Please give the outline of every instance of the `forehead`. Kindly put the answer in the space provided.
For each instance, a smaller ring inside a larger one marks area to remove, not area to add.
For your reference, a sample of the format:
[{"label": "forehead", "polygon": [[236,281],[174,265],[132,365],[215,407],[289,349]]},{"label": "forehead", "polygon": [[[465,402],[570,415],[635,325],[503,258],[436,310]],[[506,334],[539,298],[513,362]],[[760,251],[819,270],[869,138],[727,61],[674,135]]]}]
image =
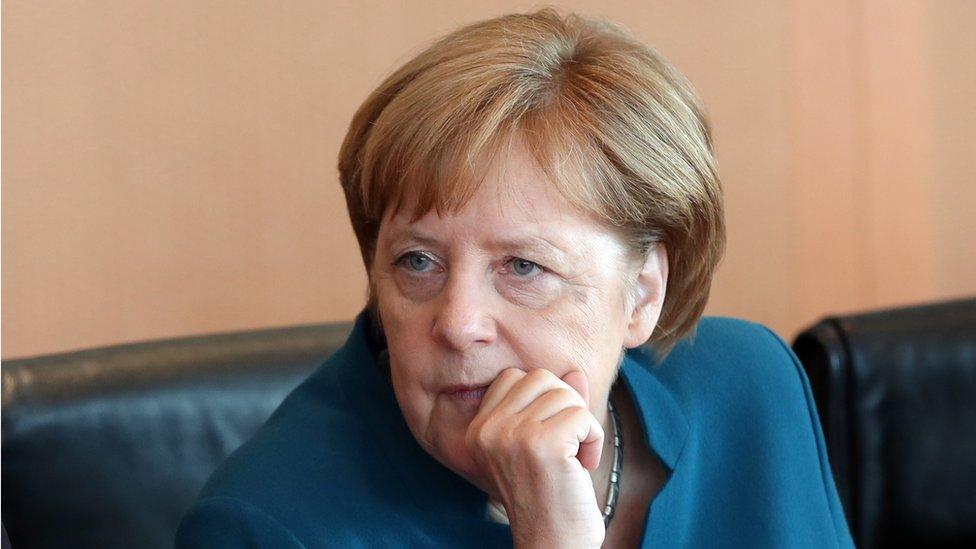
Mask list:
[{"label": "forehead", "polygon": [[453,232],[463,231],[495,234],[499,236],[517,234],[534,235],[561,241],[587,233],[595,236],[611,232],[591,214],[582,211],[566,200],[524,147],[516,144],[503,155],[498,155],[484,172],[484,177],[471,197],[455,212],[439,212],[434,209],[421,213],[411,206],[409,196],[398,212],[391,208],[384,217],[380,232],[413,229]]}]

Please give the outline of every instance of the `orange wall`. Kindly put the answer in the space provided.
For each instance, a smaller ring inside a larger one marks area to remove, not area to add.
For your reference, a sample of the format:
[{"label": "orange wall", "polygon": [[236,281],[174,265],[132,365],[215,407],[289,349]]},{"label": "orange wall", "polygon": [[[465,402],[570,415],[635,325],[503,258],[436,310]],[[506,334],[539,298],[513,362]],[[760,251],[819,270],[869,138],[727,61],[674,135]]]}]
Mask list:
[{"label": "orange wall", "polygon": [[[145,339],[350,318],[363,306],[364,276],[338,184],[334,159],[354,109],[381,78],[435,37],[469,21],[538,5],[517,1],[297,2],[285,3],[7,0],[3,3],[2,356],[8,358]],[[976,106],[975,2],[957,1],[620,2],[560,1],[558,7],[619,21],[664,53],[694,82],[711,111],[728,206],[729,244],[708,311],[766,322],[786,338],[823,314],[976,294],[976,184]]]}]

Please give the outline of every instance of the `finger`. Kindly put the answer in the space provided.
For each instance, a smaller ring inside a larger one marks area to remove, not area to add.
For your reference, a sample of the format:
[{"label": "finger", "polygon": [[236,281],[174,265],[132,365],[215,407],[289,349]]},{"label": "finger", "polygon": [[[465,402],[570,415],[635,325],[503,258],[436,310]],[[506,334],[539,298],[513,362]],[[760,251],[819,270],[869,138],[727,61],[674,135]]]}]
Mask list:
[{"label": "finger", "polygon": [[593,471],[598,467],[601,457],[605,435],[602,426],[589,410],[583,407],[570,407],[559,412],[543,423],[566,447],[568,457],[575,457],[585,469]]},{"label": "finger", "polygon": [[589,398],[588,379],[582,371],[574,370],[560,378],[579,393],[588,407],[589,404]]},{"label": "finger", "polygon": [[530,371],[522,378],[516,382],[495,409],[499,413],[514,415],[522,412],[534,401],[546,392],[557,389],[565,389],[573,391],[571,387],[565,383],[549,370],[541,368],[537,368]]},{"label": "finger", "polygon": [[479,415],[486,414],[494,410],[515,384],[526,375],[525,371],[513,367],[503,370],[490,385],[482,399],[478,412]]},{"label": "finger", "polygon": [[560,387],[546,392],[537,398],[532,402],[521,412],[518,415],[525,419],[537,421],[545,421],[564,409],[572,407],[585,407],[585,403],[579,393],[570,387]]}]

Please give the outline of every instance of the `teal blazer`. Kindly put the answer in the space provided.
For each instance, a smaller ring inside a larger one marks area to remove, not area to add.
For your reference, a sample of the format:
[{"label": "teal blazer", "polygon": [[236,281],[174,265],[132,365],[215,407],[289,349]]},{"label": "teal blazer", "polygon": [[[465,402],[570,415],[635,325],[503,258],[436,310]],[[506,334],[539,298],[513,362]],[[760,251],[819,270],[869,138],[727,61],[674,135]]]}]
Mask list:
[{"label": "teal blazer", "polygon": [[[231,455],[213,475],[182,520],[176,538],[177,548],[460,547],[511,547],[510,527],[488,520],[485,494],[429,456],[414,440],[400,412],[390,384],[377,359],[382,344],[375,339],[368,313],[361,312],[346,343],[288,396],[255,436]],[[823,548],[853,546],[828,463],[822,432],[807,378],[794,354],[772,331],[760,325],[732,318],[702,318],[694,338],[683,340],[660,366],[646,350],[628,350],[618,379],[633,395],[642,417],[646,442],[667,468],[668,479],[649,507],[640,547],[800,547]]]}]

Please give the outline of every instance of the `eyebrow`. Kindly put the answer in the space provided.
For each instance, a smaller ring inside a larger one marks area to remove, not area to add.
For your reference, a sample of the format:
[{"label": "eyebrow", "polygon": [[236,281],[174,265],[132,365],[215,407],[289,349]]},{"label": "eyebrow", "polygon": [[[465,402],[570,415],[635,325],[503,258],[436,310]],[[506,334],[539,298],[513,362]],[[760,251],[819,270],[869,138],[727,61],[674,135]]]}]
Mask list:
[{"label": "eyebrow", "polygon": [[490,242],[490,246],[494,248],[503,249],[525,250],[551,261],[562,261],[564,262],[570,258],[570,251],[549,239],[541,236],[524,236],[494,239]]},{"label": "eyebrow", "polygon": [[435,247],[441,244],[439,240],[424,233],[411,228],[408,228],[395,235],[391,240],[391,244],[397,244],[408,241],[414,242],[428,246]]},{"label": "eyebrow", "polygon": [[[527,236],[514,236],[489,239],[488,249],[495,250],[517,250],[531,253],[545,260],[566,262],[573,256],[571,249],[565,248],[552,240],[541,236],[531,235]],[[443,245],[441,241],[421,231],[409,227],[400,232],[391,239],[391,244],[395,245],[405,242],[411,242],[436,248]]]}]

